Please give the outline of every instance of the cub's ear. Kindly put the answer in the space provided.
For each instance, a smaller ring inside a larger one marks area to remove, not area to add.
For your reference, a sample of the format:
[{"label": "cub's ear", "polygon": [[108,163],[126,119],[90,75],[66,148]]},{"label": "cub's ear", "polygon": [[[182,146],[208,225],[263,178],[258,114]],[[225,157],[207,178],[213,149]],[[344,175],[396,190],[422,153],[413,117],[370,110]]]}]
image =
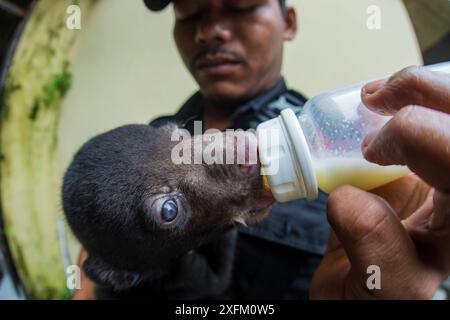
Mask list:
[{"label": "cub's ear", "polygon": [[89,255],[89,256],[83,265],[83,268],[88,277],[95,282],[100,285],[111,287],[115,291],[119,292],[124,291],[137,286],[144,281],[144,277],[142,275],[136,272],[121,270],[114,267],[109,264],[102,259],[96,256]]},{"label": "cub's ear", "polygon": [[150,122],[150,126],[154,128],[165,128],[169,131],[172,131],[177,129],[184,126],[182,125],[184,124],[176,122],[173,118],[173,117],[168,116],[164,116],[159,118],[158,118]]}]

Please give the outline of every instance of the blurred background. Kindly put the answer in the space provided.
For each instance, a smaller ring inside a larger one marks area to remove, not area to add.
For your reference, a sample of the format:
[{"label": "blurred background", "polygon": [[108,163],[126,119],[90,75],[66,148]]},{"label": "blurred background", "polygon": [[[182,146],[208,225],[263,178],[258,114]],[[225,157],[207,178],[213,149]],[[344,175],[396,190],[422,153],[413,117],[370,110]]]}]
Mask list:
[{"label": "blurred background", "polygon": [[[66,284],[65,267],[76,262],[79,247],[63,221],[59,191],[62,175],[75,151],[88,139],[98,133],[127,123],[147,123],[156,116],[173,113],[197,88],[182,64],[172,39],[173,14],[171,8],[156,14],[148,11],[140,0],[0,0],[0,202],[1,208],[0,229],[0,299],[64,299],[71,296]],[[296,7],[299,18],[299,33],[297,39],[286,46],[284,73],[289,85],[309,97],[322,91],[385,76],[409,65],[431,64],[450,60],[450,1],[442,0],[288,0],[288,4]],[[70,30],[66,27],[67,9],[72,3],[81,7],[81,30]],[[382,28],[373,31],[367,27],[367,8],[374,5],[380,8]],[[435,299],[448,298],[448,287],[444,284]]]}]

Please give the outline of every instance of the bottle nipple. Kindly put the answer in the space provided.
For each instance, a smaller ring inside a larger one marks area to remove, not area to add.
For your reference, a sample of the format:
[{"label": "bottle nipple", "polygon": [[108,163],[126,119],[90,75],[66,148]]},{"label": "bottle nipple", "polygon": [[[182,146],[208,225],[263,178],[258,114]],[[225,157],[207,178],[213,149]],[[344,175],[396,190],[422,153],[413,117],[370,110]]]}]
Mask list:
[{"label": "bottle nipple", "polygon": [[270,186],[267,176],[262,174],[261,176],[262,180],[262,183],[264,191],[269,192],[271,192]]}]

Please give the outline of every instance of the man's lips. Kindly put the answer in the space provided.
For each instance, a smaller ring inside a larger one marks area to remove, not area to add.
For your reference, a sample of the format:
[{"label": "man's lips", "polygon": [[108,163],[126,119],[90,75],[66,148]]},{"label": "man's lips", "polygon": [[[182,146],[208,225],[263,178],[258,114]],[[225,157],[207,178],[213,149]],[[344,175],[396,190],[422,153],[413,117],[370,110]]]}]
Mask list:
[{"label": "man's lips", "polygon": [[197,60],[194,64],[194,68],[200,72],[206,73],[212,75],[227,75],[234,72],[239,69],[243,65],[243,61],[231,57],[216,55],[209,55]]}]

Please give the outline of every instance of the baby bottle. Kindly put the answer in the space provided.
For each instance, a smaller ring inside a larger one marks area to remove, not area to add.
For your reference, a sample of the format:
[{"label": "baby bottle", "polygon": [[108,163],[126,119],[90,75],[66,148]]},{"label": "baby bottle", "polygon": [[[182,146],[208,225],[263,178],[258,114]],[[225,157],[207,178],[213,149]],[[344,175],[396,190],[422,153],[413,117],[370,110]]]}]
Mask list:
[{"label": "baby bottle", "polygon": [[[361,101],[361,90],[366,82],[334,91],[323,93],[314,97],[307,102],[298,117],[291,108],[283,110],[280,116],[259,125],[257,131],[261,169],[267,183],[275,199],[279,202],[285,202],[304,198],[312,200],[317,198],[319,189],[329,193],[339,186],[348,184],[364,190],[370,190],[398,179],[410,173],[409,168],[402,166],[382,166],[371,163],[364,159],[361,148],[362,141],[368,134],[383,127],[392,117],[382,116],[371,111],[364,106]],[[431,70],[450,73],[450,62],[427,67]]]}]

